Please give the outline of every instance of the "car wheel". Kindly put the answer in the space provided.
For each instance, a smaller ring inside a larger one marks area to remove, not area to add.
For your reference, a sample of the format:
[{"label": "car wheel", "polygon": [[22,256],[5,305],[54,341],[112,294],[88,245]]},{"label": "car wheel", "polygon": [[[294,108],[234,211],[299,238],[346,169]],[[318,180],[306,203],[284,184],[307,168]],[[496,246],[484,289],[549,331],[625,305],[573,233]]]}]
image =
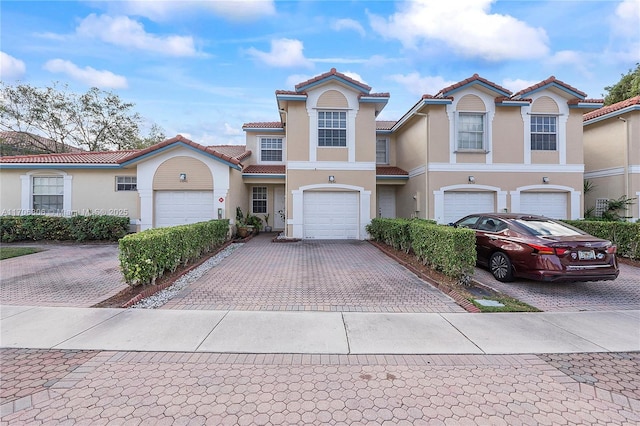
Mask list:
[{"label": "car wheel", "polygon": [[501,252],[495,252],[491,257],[489,263],[489,267],[490,271],[497,280],[503,282],[509,282],[513,280],[513,274],[511,262],[505,254]]}]

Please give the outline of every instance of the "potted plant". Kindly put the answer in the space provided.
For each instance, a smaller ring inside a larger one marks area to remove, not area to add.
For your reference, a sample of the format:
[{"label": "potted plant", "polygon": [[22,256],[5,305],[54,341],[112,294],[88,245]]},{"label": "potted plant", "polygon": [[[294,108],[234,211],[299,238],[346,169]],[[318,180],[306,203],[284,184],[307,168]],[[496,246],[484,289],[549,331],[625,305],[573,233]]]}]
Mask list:
[{"label": "potted plant", "polygon": [[264,220],[265,224],[264,231],[267,232],[272,232],[272,228],[269,224],[269,220],[270,216],[267,212],[267,214],[264,214]]},{"label": "potted plant", "polygon": [[236,209],[236,221],[237,233],[238,237],[242,238],[246,238],[249,234],[253,232],[253,229],[247,221],[248,215],[247,215],[246,219],[239,205]]},{"label": "potted plant", "polygon": [[257,216],[247,213],[247,215],[245,219],[245,221],[248,227],[253,228],[249,231],[251,232],[255,232],[257,234],[259,233],[263,226],[263,224],[262,219]]}]

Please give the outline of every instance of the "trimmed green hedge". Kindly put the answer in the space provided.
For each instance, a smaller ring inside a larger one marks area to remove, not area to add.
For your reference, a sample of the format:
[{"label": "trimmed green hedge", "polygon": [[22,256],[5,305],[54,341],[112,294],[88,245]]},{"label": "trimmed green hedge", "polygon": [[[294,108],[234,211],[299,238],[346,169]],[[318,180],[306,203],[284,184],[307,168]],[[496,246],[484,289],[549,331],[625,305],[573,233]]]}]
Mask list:
[{"label": "trimmed green hedge", "polygon": [[126,282],[132,286],[151,283],[168,271],[173,272],[180,264],[184,264],[197,259],[203,254],[211,251],[223,245],[226,240],[229,229],[229,220],[213,220],[193,224],[162,228],[156,228],[125,236],[119,242],[119,255],[120,265]]},{"label": "trimmed green hedge", "polygon": [[69,217],[38,215],[27,215],[23,216],[0,216],[0,230],[2,242],[11,242],[29,240],[54,240],[58,241],[67,240],[83,241],[100,240],[115,241],[126,235],[129,230],[130,219],[127,217],[104,215],[76,216]]},{"label": "trimmed green hedge", "polygon": [[635,223],[618,221],[614,222],[602,221],[574,220],[565,220],[565,222],[594,236],[612,241],[617,247],[617,252],[619,256],[637,260],[640,260],[640,223]]},{"label": "trimmed green hedge", "polygon": [[413,251],[414,255],[424,264],[464,283],[468,282],[474,271],[476,261],[475,234],[474,230],[438,225],[433,221],[414,219],[390,219],[376,218],[367,226],[367,230],[373,240],[381,242],[407,253]]}]

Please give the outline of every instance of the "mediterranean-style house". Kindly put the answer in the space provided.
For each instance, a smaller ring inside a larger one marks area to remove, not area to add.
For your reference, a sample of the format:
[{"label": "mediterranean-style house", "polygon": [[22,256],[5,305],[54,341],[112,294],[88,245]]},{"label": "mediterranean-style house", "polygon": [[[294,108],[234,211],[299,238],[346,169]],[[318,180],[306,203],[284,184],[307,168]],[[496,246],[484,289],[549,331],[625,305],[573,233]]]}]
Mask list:
[{"label": "mediterranean-style house", "polygon": [[602,107],[602,101],[586,99],[586,94],[552,77],[515,94],[477,75],[443,89],[435,95],[425,95],[398,121],[376,120],[391,96],[387,93],[372,93],[369,86],[333,69],[297,85],[293,91],[275,91],[279,121],[244,123],[246,145],[204,146],[179,136],[142,150],[5,157],[0,160],[2,192],[0,206],[3,214],[23,214],[32,210],[68,214],[91,212],[128,215],[138,230],[226,217],[234,224],[236,208],[263,218],[268,215],[274,230],[283,231],[287,237],[310,239],[367,239],[366,226],[375,217],[420,217],[446,224],[472,212],[497,211],[530,212],[563,219],[576,219],[582,216],[583,160],[583,113]]},{"label": "mediterranean-style house", "polygon": [[592,210],[596,216],[600,216],[605,208],[609,199],[618,199],[623,196],[636,199],[625,215],[633,221],[640,219],[640,164],[640,95],[585,114],[583,123],[584,141],[585,179],[591,183],[592,188],[585,196],[585,207]]}]

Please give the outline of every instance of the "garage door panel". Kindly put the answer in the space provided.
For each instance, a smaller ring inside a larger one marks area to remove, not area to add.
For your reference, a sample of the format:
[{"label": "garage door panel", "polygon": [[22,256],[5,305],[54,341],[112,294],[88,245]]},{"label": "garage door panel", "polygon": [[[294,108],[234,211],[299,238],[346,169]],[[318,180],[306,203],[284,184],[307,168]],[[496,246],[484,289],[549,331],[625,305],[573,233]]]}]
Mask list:
[{"label": "garage door panel", "polygon": [[158,227],[181,225],[211,220],[214,218],[214,200],[212,191],[155,191],[155,226]]},{"label": "garage door panel", "polygon": [[566,219],[567,217],[568,194],[565,192],[558,192],[554,193],[546,192],[522,192],[520,199],[520,213],[525,213],[541,215],[556,219]]},{"label": "garage door panel", "polygon": [[303,223],[304,231],[304,238],[311,239],[354,239],[358,238],[359,217],[359,208],[358,193],[352,192],[305,192],[303,205],[304,213],[304,219]]},{"label": "garage door panel", "polygon": [[495,211],[495,192],[445,192],[444,197],[444,215],[445,223],[454,222],[470,214],[493,212]]}]

